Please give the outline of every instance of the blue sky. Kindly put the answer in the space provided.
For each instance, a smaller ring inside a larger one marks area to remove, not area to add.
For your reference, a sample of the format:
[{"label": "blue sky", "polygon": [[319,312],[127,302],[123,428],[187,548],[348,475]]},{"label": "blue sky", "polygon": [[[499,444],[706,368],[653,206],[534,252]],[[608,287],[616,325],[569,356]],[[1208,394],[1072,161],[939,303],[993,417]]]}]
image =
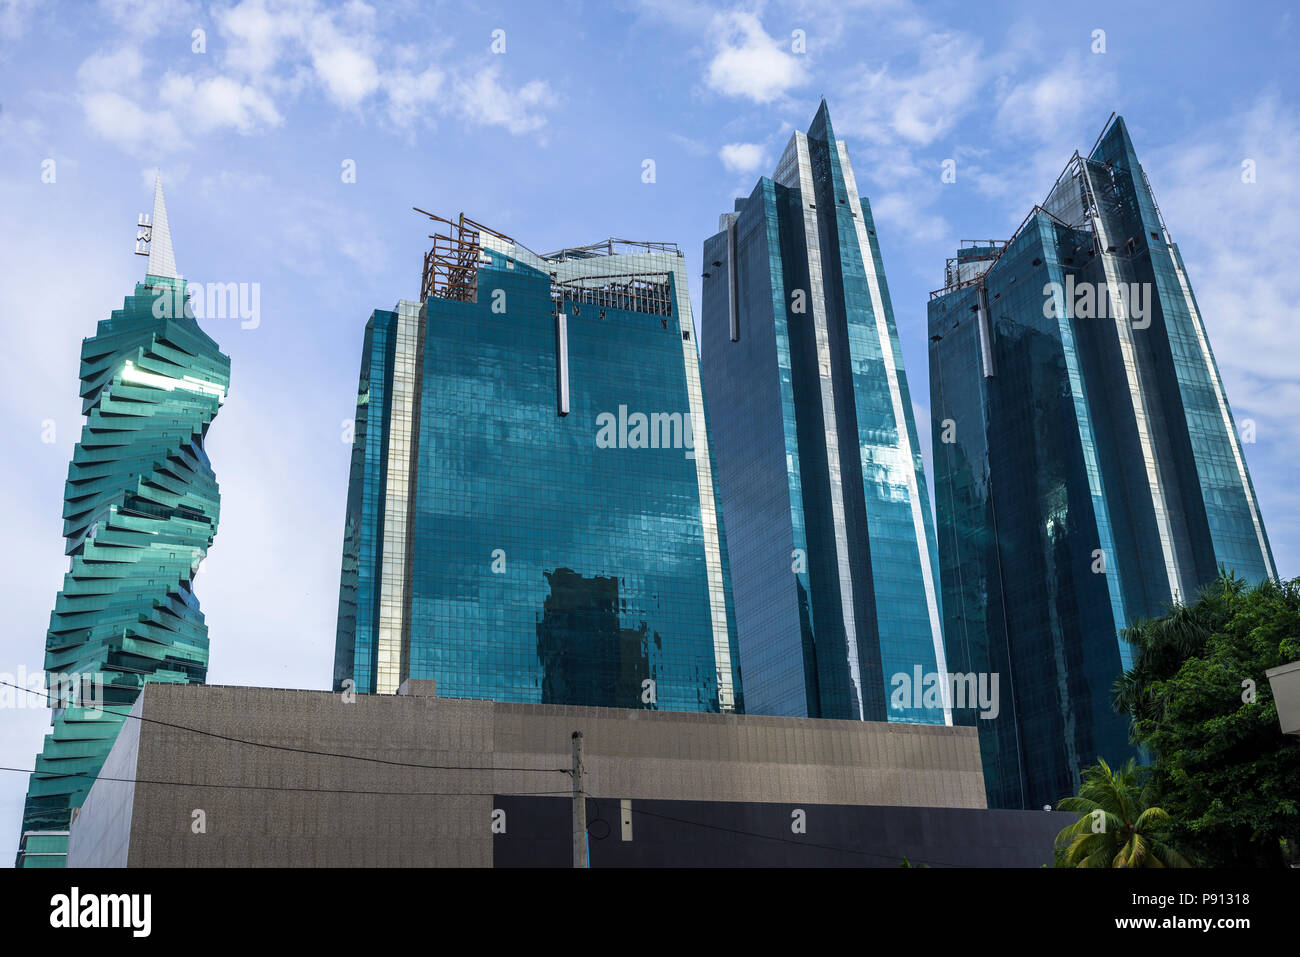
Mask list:
[{"label": "blue sky", "polygon": [[[1292,473],[1300,426],[1300,353],[1292,327],[1300,275],[1294,265],[1300,208],[1296,24],[1287,3],[1109,4],[845,2],[737,5],[655,2],[524,4],[233,2],[0,3],[0,210],[4,210],[0,304],[10,365],[0,381],[4,546],[0,551],[0,669],[9,679],[39,671],[48,616],[66,568],[59,515],[68,461],[80,430],[78,343],[132,290],[145,262],[132,254],[136,214],[149,208],[154,170],[163,173],[178,267],[191,281],[259,284],[259,323],[210,318],[204,325],[232,358],[231,392],[207,443],[223,491],[221,529],[195,586],[211,632],[210,682],[325,689],[330,681],[348,459],[343,423],[353,414],[362,330],[370,311],[417,295],[428,226],[411,205],[450,215],[462,211],[540,251],[613,237],[679,242],[696,277],[702,242],[734,199],[771,171],[792,129],[806,129],[823,94],[875,216],[929,468],[925,305],[959,239],[1008,237],[1076,150],[1088,150],[1113,109],[1124,115],[1173,237],[1180,243],[1238,423],[1253,420],[1256,441],[1245,448],[1281,575],[1300,575],[1300,498]],[[43,707],[5,705],[0,716],[0,765],[30,769],[49,718]],[[16,840],[26,776],[0,771],[0,848]],[[946,159],[956,160],[956,183],[940,180]],[[1242,183],[1242,161],[1254,160],[1255,182]],[[654,160],[654,183],[643,182],[644,160]]]}]

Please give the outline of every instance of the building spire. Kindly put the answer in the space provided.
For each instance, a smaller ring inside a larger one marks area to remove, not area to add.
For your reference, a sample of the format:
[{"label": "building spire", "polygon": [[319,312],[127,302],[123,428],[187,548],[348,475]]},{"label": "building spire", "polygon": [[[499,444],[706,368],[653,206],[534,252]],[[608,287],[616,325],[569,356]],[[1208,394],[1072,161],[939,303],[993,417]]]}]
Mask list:
[{"label": "building spire", "polygon": [[152,214],[147,275],[176,279],[180,278],[177,272],[161,181],[161,174],[156,174]]}]

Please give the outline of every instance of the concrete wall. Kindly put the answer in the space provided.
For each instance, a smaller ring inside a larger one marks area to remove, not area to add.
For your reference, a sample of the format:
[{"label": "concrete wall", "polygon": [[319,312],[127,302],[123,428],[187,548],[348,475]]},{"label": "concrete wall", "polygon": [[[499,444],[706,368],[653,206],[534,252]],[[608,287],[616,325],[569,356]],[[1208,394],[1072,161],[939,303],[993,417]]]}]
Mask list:
[{"label": "concrete wall", "polygon": [[[139,740],[122,737],[120,766],[130,765],[129,748],[136,750],[131,814],[122,814],[125,792],[98,781],[74,829],[70,867],[121,859],[114,849],[129,829],[128,866],[491,866],[493,795],[558,796],[570,793],[571,734],[583,731],[587,794],[597,798],[691,801],[984,808],[984,785],[974,728],[512,704],[436,697],[358,695],[351,703],[331,692],[161,684],[147,686],[138,703],[146,722],[131,721]],[[196,834],[197,811],[206,829]]]}]

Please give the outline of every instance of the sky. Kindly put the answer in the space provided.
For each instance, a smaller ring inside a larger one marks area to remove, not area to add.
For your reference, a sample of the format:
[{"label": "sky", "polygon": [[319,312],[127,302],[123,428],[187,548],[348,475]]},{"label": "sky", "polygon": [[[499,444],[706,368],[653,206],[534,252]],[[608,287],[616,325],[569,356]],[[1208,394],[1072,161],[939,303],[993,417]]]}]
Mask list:
[{"label": "sky", "polygon": [[[822,96],[872,206],[930,475],[926,303],[961,239],[1008,238],[1076,151],[1087,152],[1114,110],[1124,116],[1170,232],[1181,248],[1239,428],[1254,427],[1245,451],[1281,576],[1300,576],[1300,492],[1292,472],[1300,429],[1300,350],[1291,327],[1300,288],[1296,243],[1300,209],[1300,115],[1295,18],[1286,2],[1161,4],[913,3],[908,0],[727,4],[671,0],[494,4],[280,0],[107,0],[72,3],[0,0],[0,313],[9,365],[0,382],[2,545],[0,549],[0,679],[19,682],[40,671],[50,611],[66,570],[60,513],[68,462],[81,429],[78,349],[143,276],[144,259],[133,255],[137,214],[149,211],[155,173],[162,173],[178,269],[192,283],[241,283],[259,292],[257,315],[202,321],[232,360],[231,390],[206,442],[222,491],[219,533],[195,583],[211,636],[210,683],[317,689],[330,687],[348,466],[363,327],[372,310],[417,297],[430,223],[410,208],[475,218],[540,252],[614,237],[679,243],[696,278],[702,244],[734,201],[772,171],[793,129],[807,130]],[[41,700],[0,695],[0,767],[30,769],[49,721]],[[16,845],[27,774],[0,770],[0,847]]]}]

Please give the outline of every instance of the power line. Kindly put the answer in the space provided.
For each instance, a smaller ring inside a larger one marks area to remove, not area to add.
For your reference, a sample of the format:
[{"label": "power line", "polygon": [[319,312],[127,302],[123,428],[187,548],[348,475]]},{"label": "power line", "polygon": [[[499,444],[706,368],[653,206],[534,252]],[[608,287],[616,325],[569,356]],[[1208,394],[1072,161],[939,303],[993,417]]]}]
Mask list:
[{"label": "power line", "polygon": [[[419,764],[364,756],[320,751],[248,740],[128,713],[124,717],[248,746],[318,756],[365,761],[392,766],[434,770],[541,772],[572,774],[572,768],[485,767]],[[213,784],[107,777],[79,772],[50,776],[61,778],[80,777],[126,783],[184,787],[366,795],[405,796],[497,796],[498,792],[434,792],[422,791],[400,792],[228,784]],[[660,814],[642,809],[633,802],[631,808],[633,813],[746,837],[765,839],[807,848],[814,848],[893,861],[892,856],[839,846],[792,839]],[[572,790],[555,791],[513,792],[507,796],[572,796]],[[48,699],[50,695],[0,680],[0,686],[6,686]],[[943,866],[961,866],[954,863],[908,858],[921,863]],[[5,767],[0,767],[0,771],[34,774],[36,770]],[[582,791],[584,798],[591,796]]]},{"label": "power line", "polygon": [[[435,791],[390,791],[355,789],[315,788],[267,785],[222,784],[112,777],[74,772],[67,777],[87,777],[110,782],[192,788],[280,791],[284,792],[401,797],[464,796],[510,797],[553,796],[572,796],[572,790],[500,793],[496,792]],[[893,856],[864,851],[841,846],[801,841],[651,812],[640,808],[633,801],[631,809],[634,813],[669,821],[711,829],[746,837],[760,838],[793,845],[867,856],[890,861],[896,860]],[[910,861],[941,866],[963,866],[950,862],[943,862],[906,857]],[[0,766],[0,771],[31,774],[31,769]],[[587,824],[604,823],[609,827],[609,823],[598,816]],[[597,815],[599,815],[599,799],[583,794],[597,804]],[[605,840],[612,832],[612,828],[596,840]]]},{"label": "power line", "polygon": [[[77,772],[64,777],[84,777],[111,782],[197,788],[237,789],[339,794],[397,796],[498,796],[498,792],[428,791],[395,791],[298,787],[265,785],[221,784],[110,777]],[[571,790],[555,791],[517,792],[505,796],[542,796],[571,795]],[[34,772],[30,769],[0,767],[0,771],[30,774]]]},{"label": "power line", "polygon": [[[360,755],[335,753],[248,740],[133,714],[127,713],[123,716],[144,722],[215,738],[237,744],[302,754],[326,757],[356,760],[392,766],[438,770],[494,771],[560,773],[570,774],[571,768],[478,767],[419,764]],[[49,700],[51,695],[0,680],[0,686],[8,686]]]}]

